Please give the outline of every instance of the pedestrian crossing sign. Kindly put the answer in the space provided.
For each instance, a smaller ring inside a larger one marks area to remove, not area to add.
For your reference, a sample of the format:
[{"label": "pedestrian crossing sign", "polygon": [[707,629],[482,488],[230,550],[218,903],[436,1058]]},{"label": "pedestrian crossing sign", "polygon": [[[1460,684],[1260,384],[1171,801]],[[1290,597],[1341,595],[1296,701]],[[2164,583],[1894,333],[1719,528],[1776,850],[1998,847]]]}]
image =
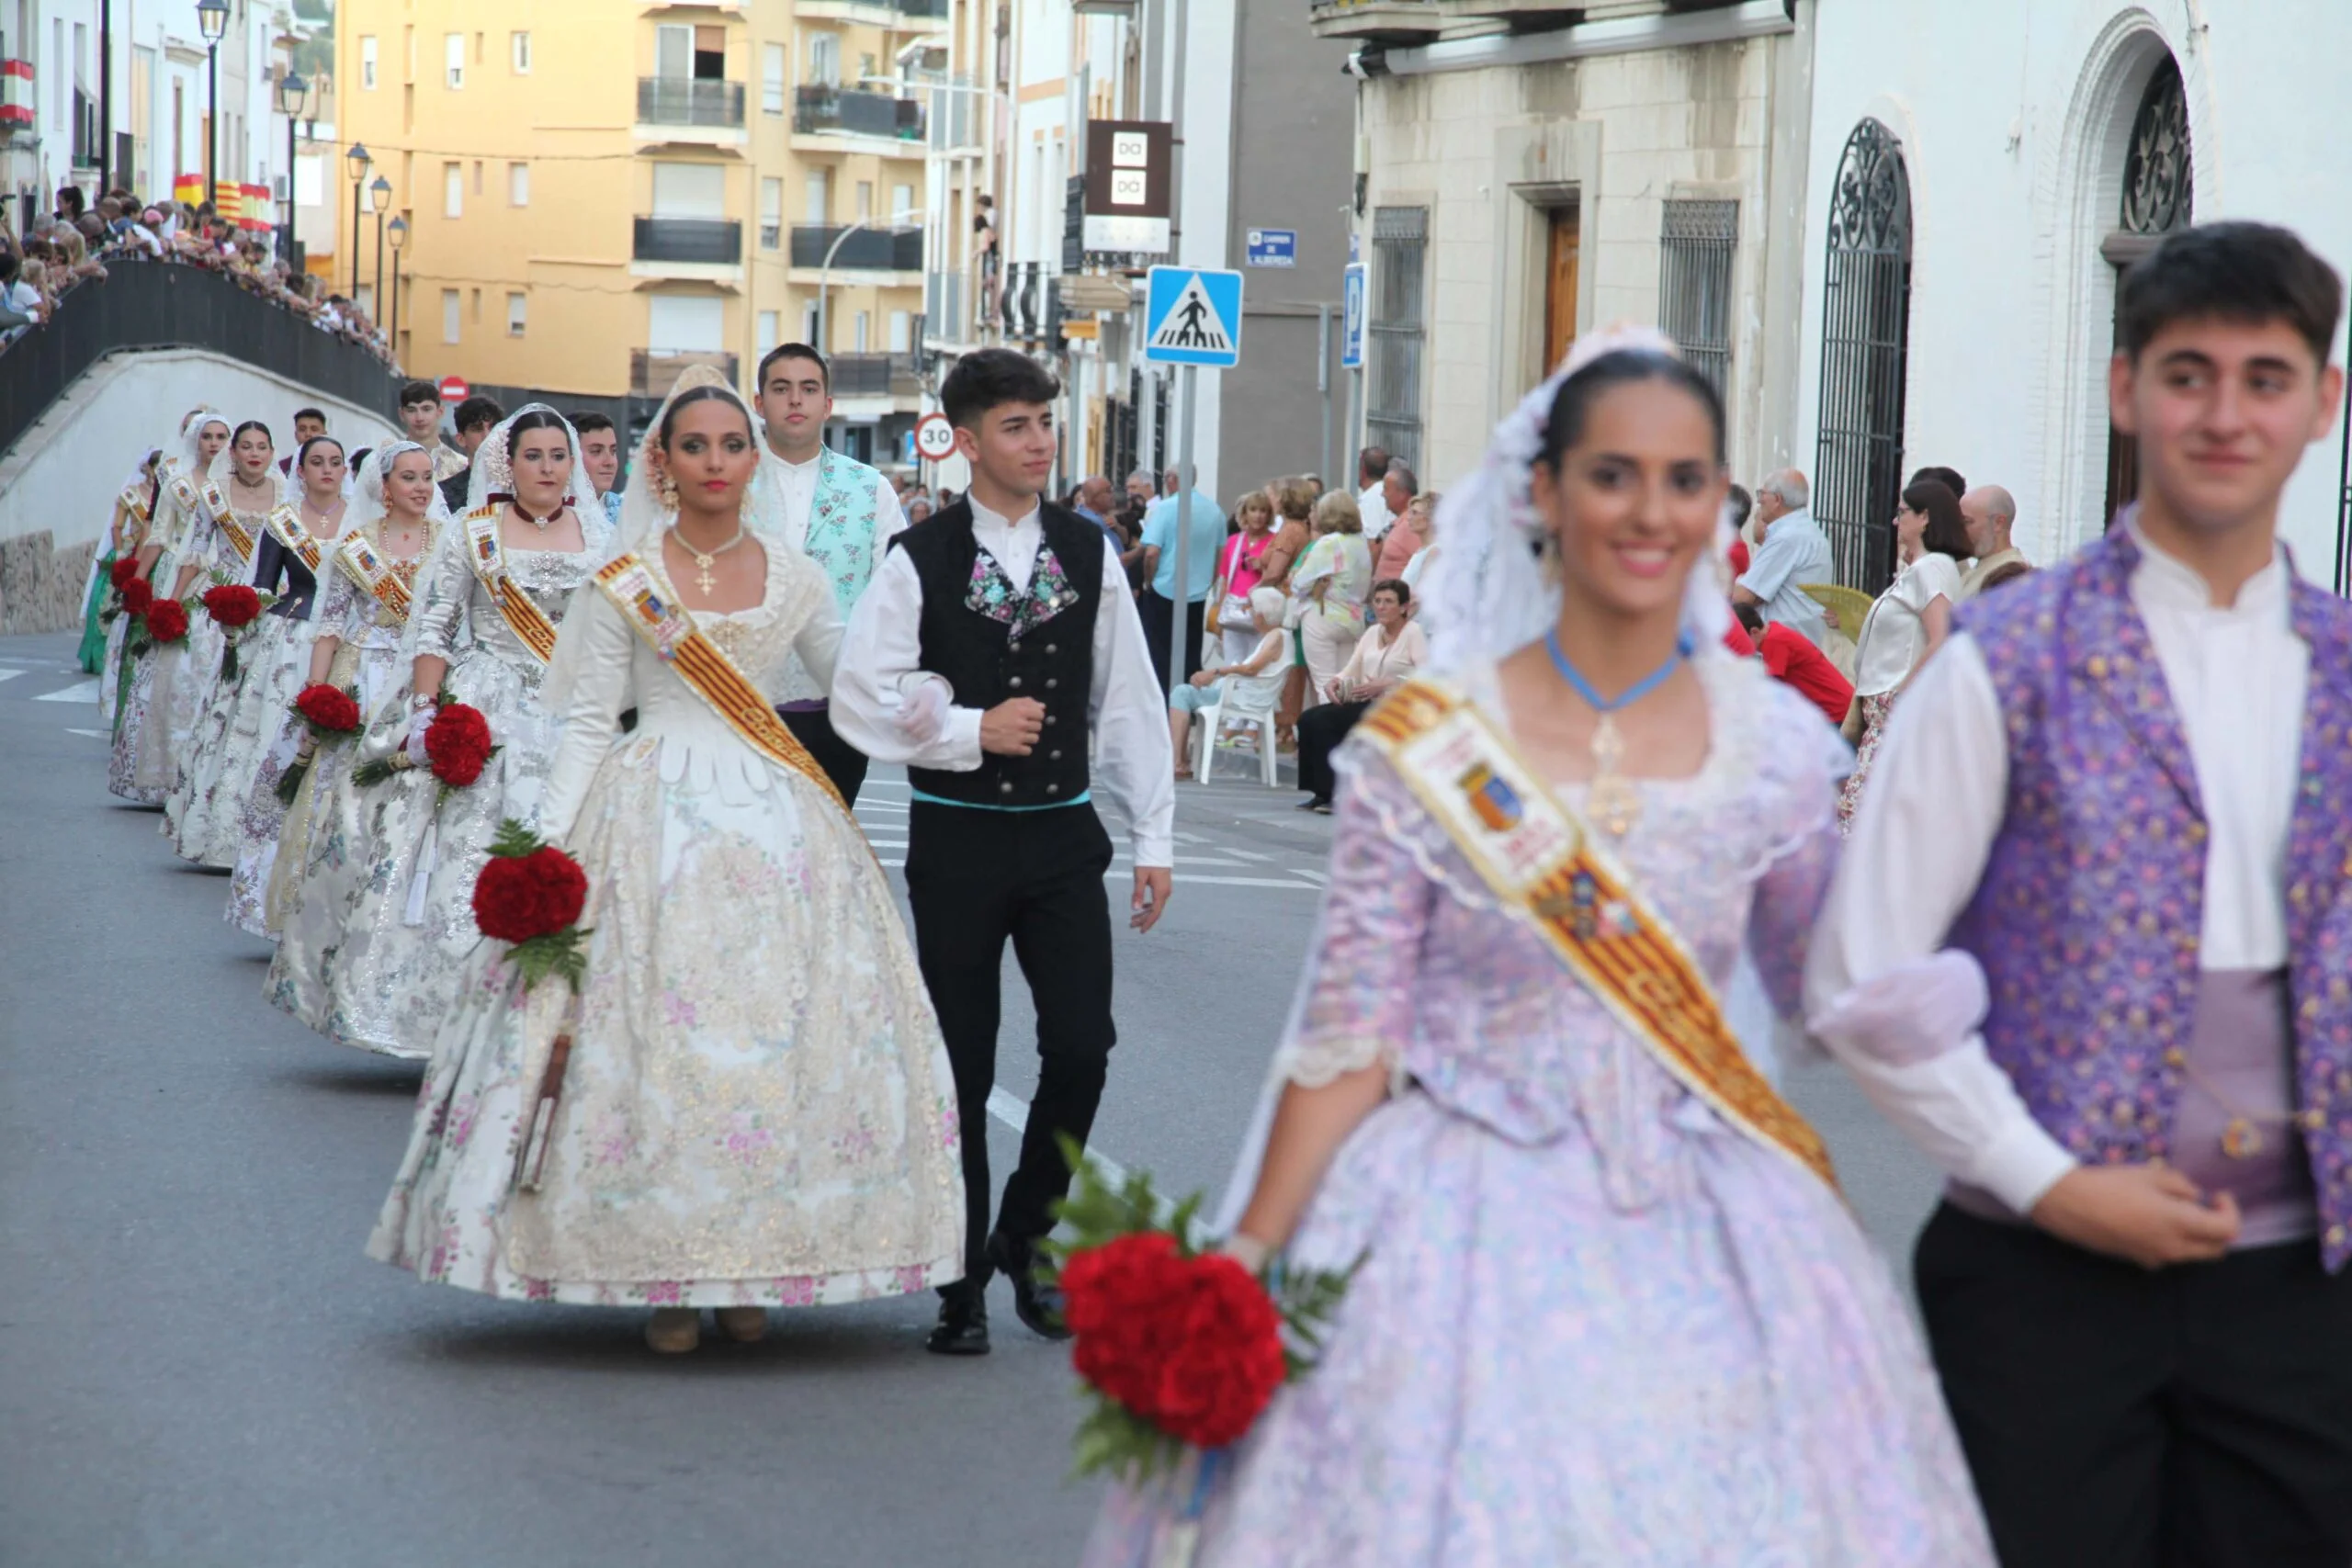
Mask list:
[{"label": "pedestrian crossing sign", "polygon": [[1152,362],[1227,368],[1238,364],[1242,317],[1242,274],[1238,271],[1208,270],[1178,266],[1155,266],[1148,272],[1146,359]]}]

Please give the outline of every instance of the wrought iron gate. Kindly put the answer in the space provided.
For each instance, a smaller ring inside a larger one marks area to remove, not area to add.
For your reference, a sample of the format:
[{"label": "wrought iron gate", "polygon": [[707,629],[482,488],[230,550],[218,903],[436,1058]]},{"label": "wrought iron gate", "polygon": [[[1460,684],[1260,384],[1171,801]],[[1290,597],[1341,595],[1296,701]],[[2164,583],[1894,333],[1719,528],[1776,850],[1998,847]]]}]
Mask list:
[{"label": "wrought iron gate", "polygon": [[1876,594],[1894,576],[1894,515],[1902,479],[1911,230],[1907,179],[1899,145],[1884,124],[1865,118],[1846,143],[1833,190],[1827,237],[1816,469],[1812,489],[1813,512],[1830,540],[1839,582]]}]

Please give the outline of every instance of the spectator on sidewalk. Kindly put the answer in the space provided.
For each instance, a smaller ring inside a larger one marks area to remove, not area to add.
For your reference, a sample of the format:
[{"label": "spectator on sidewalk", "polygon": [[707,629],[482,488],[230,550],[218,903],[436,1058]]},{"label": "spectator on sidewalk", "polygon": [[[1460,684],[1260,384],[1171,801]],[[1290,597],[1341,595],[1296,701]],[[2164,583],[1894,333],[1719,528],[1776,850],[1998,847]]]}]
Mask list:
[{"label": "spectator on sidewalk", "polygon": [[[1438,498],[1435,492],[1421,492],[1409,495],[1398,508],[1396,521],[1382,542],[1375,555],[1374,580],[1403,580],[1411,561],[1428,543]],[[1392,472],[1391,484],[1396,478]]]},{"label": "spectator on sidewalk", "polygon": [[1385,480],[1392,459],[1390,452],[1378,446],[1367,446],[1359,452],[1358,482],[1361,488],[1354,499],[1365,539],[1375,542],[1386,533],[1393,520],[1385,500]]},{"label": "spectator on sidewalk", "polygon": [[1317,501],[1312,517],[1316,537],[1291,579],[1291,597],[1299,603],[1302,651],[1307,672],[1306,708],[1331,699],[1329,694],[1365,631],[1364,608],[1373,580],[1371,550],[1362,535],[1362,519],[1351,496],[1335,491]]},{"label": "spectator on sidewalk", "polygon": [[1788,468],[1773,474],[1758,488],[1755,504],[1760,540],[1747,571],[1740,575],[1732,588],[1734,603],[1757,605],[1765,620],[1791,626],[1819,648],[1826,647],[1828,627],[1820,604],[1802,591],[1804,584],[1835,581],[1834,567],[1827,538],[1809,511],[1809,486],[1802,471]]},{"label": "spectator on sidewalk", "polygon": [[2033,569],[2021,551],[2015,547],[2011,536],[2018,508],[2010,493],[1998,485],[1985,485],[1963,492],[1959,502],[1974,557],[1964,572],[1959,602],[1964,604],[1989,590],[2030,573]]},{"label": "spectator on sidewalk", "polygon": [[1205,604],[1215,578],[1218,550],[1227,536],[1227,517],[1216,502],[1197,486],[1191,493],[1185,568],[1188,581],[1180,585],[1176,578],[1176,550],[1181,504],[1172,491],[1155,502],[1148,513],[1139,547],[1147,582],[1138,607],[1160,689],[1170,689],[1170,645],[1177,604],[1184,605],[1186,633],[1183,677],[1188,679],[1201,668]]},{"label": "spectator on sidewalk", "polygon": [[1854,701],[1854,687],[1826,655],[1788,626],[1764,621],[1755,604],[1735,605],[1735,615],[1744,633],[1745,652],[1761,659],[1769,673],[1799,691],[1820,710],[1832,726],[1842,725]]},{"label": "spectator on sidewalk", "polygon": [[467,461],[467,466],[442,481],[440,489],[451,516],[463,516],[469,496],[470,467],[474,455],[494,428],[506,418],[502,405],[492,398],[477,394],[461,400],[453,418],[457,446]]},{"label": "spectator on sidewalk", "polygon": [[1298,720],[1298,784],[1309,794],[1299,808],[1329,815],[1336,782],[1329,761],[1332,752],[1374,703],[1429,662],[1430,648],[1424,629],[1411,619],[1412,592],[1402,581],[1384,580],[1374,584],[1370,599],[1374,623],[1363,636],[1329,694],[1331,700],[1306,711]]},{"label": "spectator on sidewalk", "polygon": [[[1205,667],[1169,694],[1169,714],[1176,778],[1188,779],[1193,776],[1188,748],[1192,721],[1209,707],[1221,707],[1218,723],[1271,716],[1279,701],[1283,679],[1287,673],[1288,636],[1282,624],[1287,601],[1274,590],[1260,589],[1250,594],[1248,612],[1253,644],[1243,658]],[[1213,747],[1217,738],[1212,733],[1206,742]]]}]

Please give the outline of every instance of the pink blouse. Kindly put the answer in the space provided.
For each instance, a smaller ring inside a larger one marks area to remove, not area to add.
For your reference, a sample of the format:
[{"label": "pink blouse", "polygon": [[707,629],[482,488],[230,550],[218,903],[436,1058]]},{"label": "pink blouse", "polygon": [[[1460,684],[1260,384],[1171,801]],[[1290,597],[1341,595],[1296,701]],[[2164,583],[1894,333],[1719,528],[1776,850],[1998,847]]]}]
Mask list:
[{"label": "pink blouse", "polygon": [[1261,562],[1273,543],[1274,534],[1270,530],[1254,536],[1239,532],[1227,539],[1219,556],[1217,575],[1226,581],[1226,592],[1227,596],[1246,601],[1261,579]]}]

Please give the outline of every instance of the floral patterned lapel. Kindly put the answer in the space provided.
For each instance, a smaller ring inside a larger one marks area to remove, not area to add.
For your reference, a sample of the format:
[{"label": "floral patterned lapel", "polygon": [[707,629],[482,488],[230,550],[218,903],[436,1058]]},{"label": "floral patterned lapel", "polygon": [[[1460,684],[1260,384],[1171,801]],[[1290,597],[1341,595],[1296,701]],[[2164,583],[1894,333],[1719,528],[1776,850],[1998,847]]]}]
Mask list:
[{"label": "floral patterned lapel", "polygon": [[1080,596],[1070,585],[1064,570],[1049,546],[1041,544],[1025,593],[1014,586],[1000,562],[984,547],[978,547],[966,607],[1007,626],[1011,637],[1022,637],[1076,604]]},{"label": "floral patterned lapel", "polygon": [[2149,633],[2130,595],[2129,582],[2142,555],[2128,528],[2120,525],[2091,548],[2097,555],[2086,594],[2080,600],[2077,649],[2090,650],[2075,663],[2109,708],[2154,760],[2200,819],[2204,809],[2190,752]]},{"label": "floral patterned lapel", "polygon": [[[2306,952],[2313,917],[2333,910],[2352,881],[2352,628],[2347,628],[2343,602],[2293,575],[2291,558],[2288,564],[2291,625],[2310,650],[2296,793],[2290,819],[2289,909],[2290,946]],[[2316,898],[2310,885],[2314,878],[2322,883]]]}]

